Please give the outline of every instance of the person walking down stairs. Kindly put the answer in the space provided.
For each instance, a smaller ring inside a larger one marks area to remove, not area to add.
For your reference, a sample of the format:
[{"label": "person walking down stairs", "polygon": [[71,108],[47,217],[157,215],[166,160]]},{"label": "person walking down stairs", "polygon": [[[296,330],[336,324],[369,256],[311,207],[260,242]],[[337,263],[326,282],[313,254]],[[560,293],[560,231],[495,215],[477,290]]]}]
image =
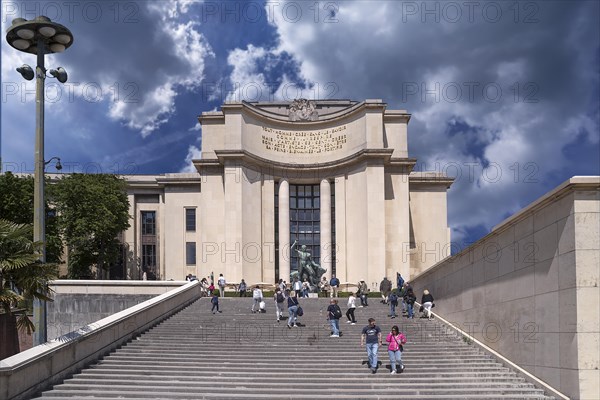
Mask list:
[{"label": "person walking down stairs", "polygon": [[389,316],[393,319],[394,317],[395,319],[397,315],[396,312],[396,308],[398,305],[398,297],[395,291],[393,290],[389,296],[390,312]]},{"label": "person walking down stairs", "polygon": [[414,304],[416,300],[416,296],[413,291],[412,287],[409,285],[407,285],[404,297],[404,300],[407,306],[407,309],[408,313],[407,318],[412,319],[414,318]]},{"label": "person walking down stairs", "polygon": [[355,293],[350,293],[350,297],[349,295],[347,306],[348,304],[348,309],[346,313],[346,316],[348,320],[347,323],[351,323],[353,325],[357,324],[356,323],[355,313],[356,305],[356,300]]},{"label": "person walking down stairs", "polygon": [[221,312],[219,309],[219,297],[216,292],[215,290],[212,295],[211,301],[212,305],[212,309],[211,310],[213,314],[215,314],[215,310],[216,308],[216,312],[221,313]]},{"label": "person walking down stairs", "polygon": [[[389,343],[388,348],[388,353],[391,365],[391,374],[402,373],[405,368],[402,362],[402,358],[403,346],[407,340],[404,334],[400,333],[398,326],[394,325],[391,331],[387,336],[386,341]],[[396,369],[396,363],[399,366]]]},{"label": "person walking down stairs", "polygon": [[331,299],[330,304],[327,309],[328,314],[327,318],[331,326],[332,330],[330,337],[335,338],[340,338],[339,321],[342,315],[342,312],[340,308],[337,303],[338,303],[336,299]]},{"label": "person walking down stairs", "polygon": [[378,357],[377,353],[379,345],[382,345],[382,338],[381,329],[377,326],[374,318],[369,318],[368,320],[369,324],[363,328],[361,336],[361,346],[365,345],[366,347],[368,359],[368,364],[371,371],[374,375],[376,373],[378,365]]}]

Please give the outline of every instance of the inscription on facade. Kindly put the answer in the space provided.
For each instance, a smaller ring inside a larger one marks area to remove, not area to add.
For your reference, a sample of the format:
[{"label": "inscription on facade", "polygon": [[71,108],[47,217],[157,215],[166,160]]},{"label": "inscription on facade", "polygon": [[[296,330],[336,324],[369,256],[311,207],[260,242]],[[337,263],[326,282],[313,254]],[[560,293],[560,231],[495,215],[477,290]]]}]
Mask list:
[{"label": "inscription on facade", "polygon": [[316,154],[334,151],[343,149],[347,141],[346,132],[346,124],[338,127],[323,130],[313,131],[288,131],[275,129],[267,127],[262,127],[262,133],[261,137],[262,143],[265,149],[277,152],[293,154]]}]

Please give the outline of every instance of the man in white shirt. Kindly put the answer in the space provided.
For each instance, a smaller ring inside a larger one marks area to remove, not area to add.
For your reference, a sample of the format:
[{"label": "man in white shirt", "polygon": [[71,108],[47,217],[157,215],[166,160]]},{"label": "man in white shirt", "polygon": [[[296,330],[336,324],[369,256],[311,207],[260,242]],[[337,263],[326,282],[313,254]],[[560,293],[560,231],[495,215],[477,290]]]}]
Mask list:
[{"label": "man in white shirt", "polygon": [[225,297],[224,293],[226,282],[225,278],[224,277],[221,273],[218,279],[218,284],[220,295],[220,297]]}]

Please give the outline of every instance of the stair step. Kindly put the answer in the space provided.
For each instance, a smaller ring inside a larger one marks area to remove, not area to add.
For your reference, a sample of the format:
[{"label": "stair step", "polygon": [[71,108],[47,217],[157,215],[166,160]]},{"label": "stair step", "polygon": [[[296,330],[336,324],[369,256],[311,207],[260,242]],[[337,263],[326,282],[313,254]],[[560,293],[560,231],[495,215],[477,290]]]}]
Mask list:
[{"label": "stair step", "polygon": [[[236,399],[241,397],[252,399],[385,399],[395,397],[410,399],[552,400],[549,396],[479,349],[464,342],[460,336],[450,331],[435,320],[388,319],[389,307],[377,304],[355,311],[360,323],[354,326],[341,322],[340,327],[344,334],[341,338],[329,338],[329,325],[324,318],[329,299],[312,299],[301,302],[306,314],[299,320],[304,326],[287,330],[286,321],[276,323],[272,307],[267,314],[250,314],[251,299],[225,298],[222,305],[224,313],[211,315],[208,299],[201,299],[102,358],[71,378],[43,393],[40,398],[59,400],[88,399],[104,400],[125,399]],[[380,347],[379,355],[380,367],[375,375],[367,368],[366,348],[359,346],[360,336],[367,318],[372,316],[376,319],[384,331],[384,339],[391,325],[398,325],[409,339],[402,357],[406,368],[403,374],[390,375],[386,343]]]}]

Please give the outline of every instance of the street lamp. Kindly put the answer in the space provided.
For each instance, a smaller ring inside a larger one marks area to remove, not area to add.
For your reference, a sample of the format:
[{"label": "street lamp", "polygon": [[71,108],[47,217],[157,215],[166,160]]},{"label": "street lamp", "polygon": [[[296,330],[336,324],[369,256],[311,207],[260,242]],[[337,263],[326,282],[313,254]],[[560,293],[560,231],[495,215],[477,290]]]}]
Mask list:
[{"label": "street lamp", "polygon": [[47,165],[54,160],[56,160],[55,167],[56,170],[58,171],[62,170],[62,166],[60,157],[53,157],[47,161],[44,162],[44,165]]},{"label": "street lamp", "polygon": [[[62,52],[73,44],[73,36],[69,29],[60,24],[53,22],[45,16],[39,16],[32,20],[17,18],[12,21],[12,25],[7,30],[6,39],[10,46],[20,51],[37,55],[37,64],[35,72],[36,80],[36,124],[34,190],[34,241],[41,243],[41,261],[46,262],[45,245],[45,217],[44,194],[44,169],[45,165],[44,154],[44,86],[46,75],[44,60],[45,54],[58,53]],[[46,342],[46,302],[35,300],[34,305],[34,322],[36,329],[33,340],[35,346]],[[26,64],[16,70],[27,80],[33,80],[33,69]],[[67,80],[66,70],[59,68],[48,72],[63,83]]]}]

